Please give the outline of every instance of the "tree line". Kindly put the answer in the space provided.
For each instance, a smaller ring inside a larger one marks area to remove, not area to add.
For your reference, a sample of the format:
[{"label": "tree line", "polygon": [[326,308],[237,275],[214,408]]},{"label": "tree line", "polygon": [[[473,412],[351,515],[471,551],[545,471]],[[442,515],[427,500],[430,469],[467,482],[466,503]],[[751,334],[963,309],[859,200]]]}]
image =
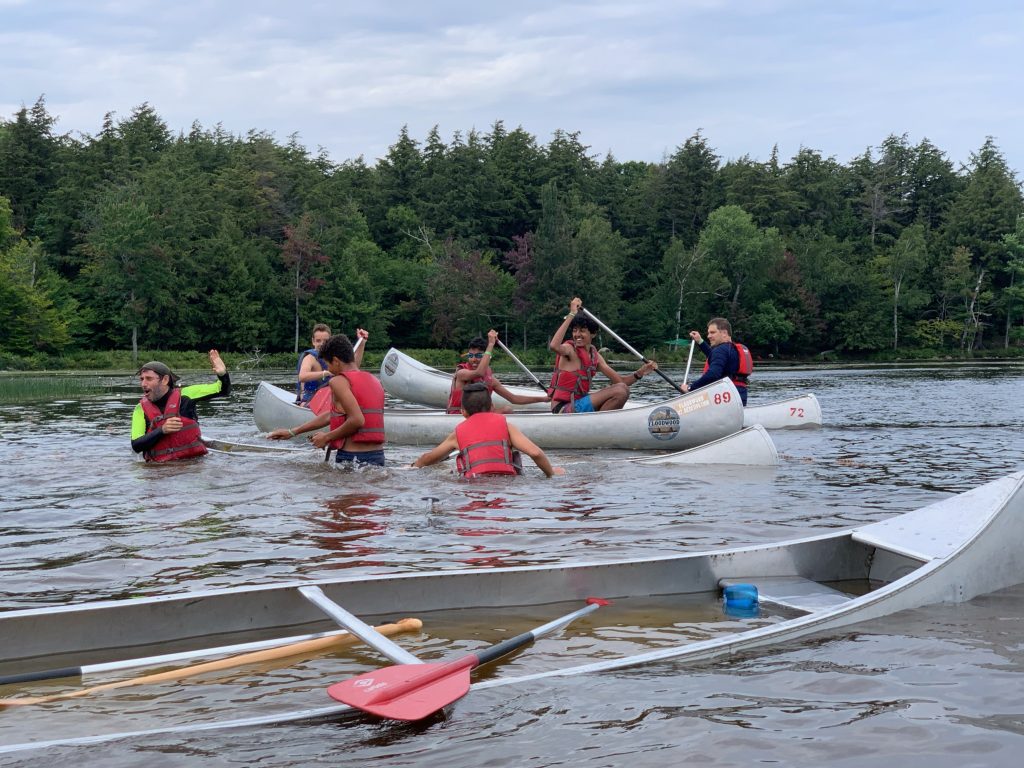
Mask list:
[{"label": "tree line", "polygon": [[286,351],[303,345],[314,322],[326,322],[336,330],[369,329],[373,347],[457,346],[493,326],[519,345],[543,346],[574,295],[636,346],[656,346],[721,315],[733,322],[734,335],[761,355],[806,356],[828,350],[853,356],[883,352],[959,354],[1024,345],[1024,201],[1021,186],[991,137],[959,168],[933,143],[893,134],[845,164],[807,147],[788,160],[722,159],[699,130],[658,163],[595,156],[577,132],[556,131],[547,143],[498,121],[486,132],[456,132],[445,141],[436,127],[420,140],[403,128],[384,157],[371,166],[361,157],[334,163],[322,149],[313,154],[293,136],[285,142],[255,130],[241,136],[196,124],[176,136],[148,103],[121,120],[108,113],[97,135],[61,135],[42,98],[0,123],[0,353],[57,355],[76,349],[196,349]]}]

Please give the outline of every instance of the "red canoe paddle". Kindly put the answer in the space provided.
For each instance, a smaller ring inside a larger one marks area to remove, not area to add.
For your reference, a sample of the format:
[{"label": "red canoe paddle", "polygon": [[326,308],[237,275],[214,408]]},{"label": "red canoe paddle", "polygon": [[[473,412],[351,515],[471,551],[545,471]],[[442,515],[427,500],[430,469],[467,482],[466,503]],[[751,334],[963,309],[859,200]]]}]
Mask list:
[{"label": "red canoe paddle", "polygon": [[422,664],[401,664],[372,671],[328,687],[328,694],[336,700],[369,713],[393,720],[411,721],[422,719],[442,709],[465,695],[470,689],[470,672],[473,668],[493,661],[609,603],[604,599],[592,597],[587,599],[587,606],[546,624],[479,651],[449,662]]}]

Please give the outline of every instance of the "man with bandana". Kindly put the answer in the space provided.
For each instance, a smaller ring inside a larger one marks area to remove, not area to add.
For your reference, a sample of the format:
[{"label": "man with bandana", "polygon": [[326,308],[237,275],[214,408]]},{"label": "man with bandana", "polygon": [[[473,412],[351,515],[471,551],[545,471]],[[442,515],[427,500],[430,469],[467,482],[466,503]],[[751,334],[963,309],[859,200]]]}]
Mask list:
[{"label": "man with bandana", "polygon": [[212,369],[217,376],[217,382],[178,387],[178,378],[165,363],[157,361],[148,362],[139,369],[138,374],[143,396],[133,412],[131,437],[133,450],[144,455],[146,461],[166,462],[204,455],[207,449],[202,441],[196,408],[197,402],[215,397],[226,396],[230,393],[230,380],[226,367],[217,350],[213,349],[208,354]]}]

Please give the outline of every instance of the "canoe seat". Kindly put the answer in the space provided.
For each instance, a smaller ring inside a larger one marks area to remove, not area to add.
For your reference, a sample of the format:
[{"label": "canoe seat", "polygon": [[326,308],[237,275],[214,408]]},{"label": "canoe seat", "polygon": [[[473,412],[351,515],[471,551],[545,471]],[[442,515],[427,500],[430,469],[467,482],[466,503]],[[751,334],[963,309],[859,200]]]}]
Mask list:
[{"label": "canoe seat", "polygon": [[747,579],[737,578],[720,579],[719,583],[720,587],[743,583],[752,584],[757,587],[759,602],[769,603],[796,610],[810,612],[837,607],[850,600],[851,596],[820,583],[801,577],[752,577]]}]

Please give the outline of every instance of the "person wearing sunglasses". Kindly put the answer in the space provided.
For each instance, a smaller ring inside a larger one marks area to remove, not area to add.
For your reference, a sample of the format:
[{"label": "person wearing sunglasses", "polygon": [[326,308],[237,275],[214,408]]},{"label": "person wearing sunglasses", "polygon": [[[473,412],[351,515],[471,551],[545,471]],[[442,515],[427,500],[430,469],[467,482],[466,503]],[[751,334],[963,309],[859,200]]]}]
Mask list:
[{"label": "person wearing sunglasses", "polygon": [[[491,393],[496,393],[509,402],[518,405],[523,405],[540,402],[547,402],[549,398],[544,395],[531,396],[517,395],[508,390],[491,372],[490,365],[493,349],[498,339],[498,332],[492,329],[488,331],[486,344],[481,337],[476,337],[470,341],[467,352],[462,355],[465,361],[458,363],[452,382],[447,409],[448,414],[458,414],[462,412],[462,392],[466,385],[476,382],[484,384]],[[511,412],[511,407],[495,408],[499,412]]]}]

